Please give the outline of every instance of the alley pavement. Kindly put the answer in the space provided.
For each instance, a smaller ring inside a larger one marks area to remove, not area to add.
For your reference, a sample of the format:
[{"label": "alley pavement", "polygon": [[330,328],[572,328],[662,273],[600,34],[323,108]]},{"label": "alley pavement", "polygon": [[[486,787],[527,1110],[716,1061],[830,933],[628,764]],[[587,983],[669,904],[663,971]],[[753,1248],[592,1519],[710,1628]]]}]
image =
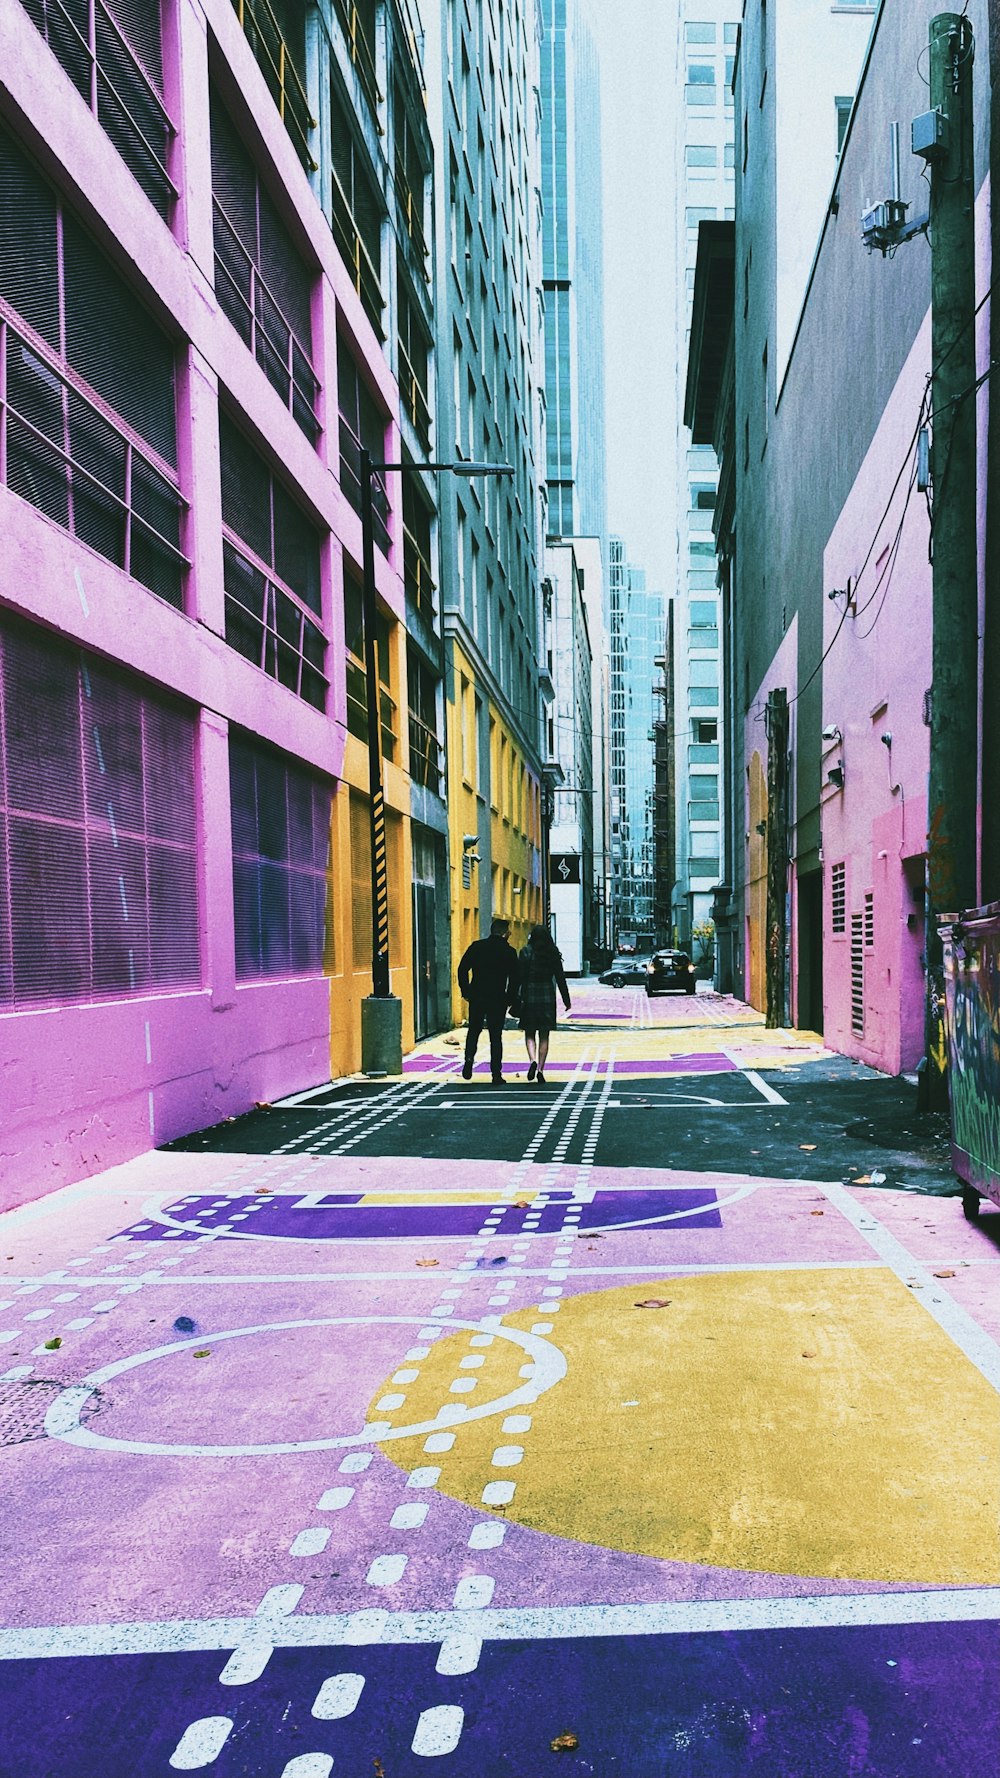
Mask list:
[{"label": "alley pavement", "polygon": [[408,1058],[402,1082],[329,1082],[0,1217],[5,1282],[0,1313],[0,1473],[3,1481],[0,1778],[165,1778],[177,1770],[230,1778],[583,1778],[996,1778],[1000,1740],[1000,1213],[965,1223],[940,1126],[917,1126],[912,1088],[835,1057],[805,1032],[766,1031],[757,1013],[721,996],[661,998],[578,982],[542,1087],[527,1083],[521,1036],[507,1033],[507,1086],[492,1086],[485,1049],[472,1082],[461,1080],[461,1033],[430,1041]]}]

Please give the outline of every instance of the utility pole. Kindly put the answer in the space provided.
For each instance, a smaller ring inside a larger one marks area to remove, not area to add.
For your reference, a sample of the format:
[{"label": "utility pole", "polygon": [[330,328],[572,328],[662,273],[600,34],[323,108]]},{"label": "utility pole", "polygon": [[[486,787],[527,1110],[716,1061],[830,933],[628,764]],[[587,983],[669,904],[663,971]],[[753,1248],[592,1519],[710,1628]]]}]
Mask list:
[{"label": "utility pole", "polygon": [[945,119],[940,147],[931,163],[930,225],[932,308],[932,370],[933,606],[926,921],[926,1067],[922,1102],[926,1108],[947,1108],[943,964],[937,917],[976,904],[977,712],[978,651],[975,292],[973,84],[974,37],[968,18],[945,12],[930,22],[930,105]]},{"label": "utility pole", "polygon": [[767,699],[766,728],[768,743],[768,801],[766,830],[767,856],[765,981],[766,1027],[773,1028],[786,1024],[786,971],[788,860],[788,748],[789,722],[787,690],[782,687],[772,690]]}]

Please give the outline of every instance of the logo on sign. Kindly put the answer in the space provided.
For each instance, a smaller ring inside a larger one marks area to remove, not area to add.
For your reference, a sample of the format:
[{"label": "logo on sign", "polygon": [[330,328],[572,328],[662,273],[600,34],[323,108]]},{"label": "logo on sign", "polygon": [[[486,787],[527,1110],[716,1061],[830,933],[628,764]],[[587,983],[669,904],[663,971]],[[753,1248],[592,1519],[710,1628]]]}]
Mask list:
[{"label": "logo on sign", "polygon": [[551,855],[551,878],[554,883],[572,884],[579,884],[581,880],[579,855]]}]

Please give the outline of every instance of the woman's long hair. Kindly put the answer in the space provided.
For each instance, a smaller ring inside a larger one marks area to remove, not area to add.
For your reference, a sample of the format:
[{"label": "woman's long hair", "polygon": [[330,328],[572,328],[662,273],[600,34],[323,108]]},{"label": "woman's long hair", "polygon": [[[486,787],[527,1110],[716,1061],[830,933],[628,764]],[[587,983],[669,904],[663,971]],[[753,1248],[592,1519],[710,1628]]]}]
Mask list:
[{"label": "woman's long hair", "polygon": [[529,933],[528,942],[533,960],[551,965],[553,968],[562,966],[561,954],[547,926],[539,924],[534,926]]}]

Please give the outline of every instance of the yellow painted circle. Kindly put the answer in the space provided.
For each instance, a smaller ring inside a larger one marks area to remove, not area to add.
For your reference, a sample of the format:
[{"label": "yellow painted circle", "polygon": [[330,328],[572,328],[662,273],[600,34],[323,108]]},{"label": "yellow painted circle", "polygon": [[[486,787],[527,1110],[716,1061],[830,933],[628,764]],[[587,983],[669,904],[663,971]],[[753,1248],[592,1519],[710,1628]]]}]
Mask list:
[{"label": "yellow painted circle", "polygon": [[[450,1450],[427,1454],[422,1437],[385,1443],[384,1453],[406,1470],[431,1463],[441,1468],[439,1490],[480,1510],[485,1484],[503,1479],[517,1484],[506,1516],[535,1530],[608,1548],[692,1563],[803,1576],[948,1585],[999,1584],[1000,1398],[913,1296],[888,1270],[708,1273],[565,1298],[548,1337],[562,1349],[569,1366],[564,1380],[518,1413],[532,1424],[508,1428],[496,1416],[446,1428],[456,1436]],[[484,1348],[466,1329],[436,1342],[393,1413],[371,1409],[369,1418],[405,1424],[433,1419],[442,1406],[496,1398],[520,1386],[525,1354],[500,1337]],[[538,1307],[503,1319],[505,1325],[530,1330],[546,1313]],[[670,1299],[664,1308],[636,1308],[642,1299]]]}]

